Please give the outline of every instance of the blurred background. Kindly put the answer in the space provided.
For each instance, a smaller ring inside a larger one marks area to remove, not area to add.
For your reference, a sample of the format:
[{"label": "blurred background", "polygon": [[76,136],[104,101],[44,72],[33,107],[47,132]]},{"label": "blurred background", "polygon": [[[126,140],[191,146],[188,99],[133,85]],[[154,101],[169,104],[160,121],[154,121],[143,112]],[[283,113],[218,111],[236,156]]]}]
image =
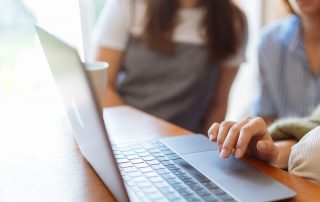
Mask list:
[{"label": "blurred background", "polygon": [[[84,61],[88,56],[91,34],[98,16],[104,4],[108,0],[57,0],[53,1],[45,0],[0,0],[0,7],[0,116],[1,130],[0,137],[9,131],[19,133],[27,128],[32,124],[36,124],[44,128],[50,124],[50,120],[64,116],[63,110],[60,99],[57,95],[49,69],[33,26],[35,22],[76,46],[80,52]],[[231,91],[230,104],[228,115],[228,119],[239,120],[245,113],[247,107],[254,97],[255,87],[254,79],[247,79],[252,78],[256,75],[256,48],[261,29],[265,24],[282,17],[287,14],[282,2],[278,0],[236,0],[236,3],[243,9],[247,16],[249,24],[249,46],[247,52],[247,62],[243,64]],[[14,123],[23,121],[24,125],[15,126],[5,123]],[[26,136],[25,141],[30,141]],[[239,89],[243,89],[241,95]]]},{"label": "blurred background", "polygon": [[[20,102],[28,100],[31,102],[35,101],[56,99],[52,92],[52,82],[48,67],[33,27],[33,23],[38,23],[69,42],[76,45],[81,54],[84,59],[88,54],[91,33],[101,10],[104,4],[107,0],[57,0],[53,1],[45,0],[1,0],[0,7],[0,108],[7,106],[8,102]],[[255,74],[256,60],[255,53],[257,42],[260,32],[262,26],[271,21],[282,17],[286,15],[286,11],[281,2],[283,1],[272,0],[235,0],[245,12],[248,18],[250,31],[249,36],[249,46],[247,54],[247,61],[242,67],[234,85],[231,95],[231,106],[227,117],[233,119],[240,119],[246,107],[254,95],[253,90],[247,90],[244,92],[251,92],[246,95],[238,93],[240,89],[252,88],[254,79],[245,79]],[[232,102],[232,97],[238,97],[237,102]]]}]

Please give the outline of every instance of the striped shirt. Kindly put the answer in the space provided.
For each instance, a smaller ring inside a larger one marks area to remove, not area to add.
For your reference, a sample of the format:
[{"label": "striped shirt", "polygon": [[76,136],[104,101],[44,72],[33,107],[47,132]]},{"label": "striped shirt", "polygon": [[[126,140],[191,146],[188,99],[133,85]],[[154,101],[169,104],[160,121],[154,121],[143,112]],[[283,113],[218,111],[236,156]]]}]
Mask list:
[{"label": "striped shirt", "polygon": [[292,15],[281,21],[275,23],[265,28],[259,46],[259,68],[260,80],[259,78],[260,89],[259,96],[253,108],[253,113],[255,116],[268,117],[299,117],[309,115],[320,102],[320,76],[312,75],[304,47],[300,18],[296,16]]},{"label": "striped shirt", "polygon": [[311,131],[307,134],[296,144],[291,148],[291,153],[289,158],[288,167],[288,171],[293,174],[307,179],[312,181],[320,185],[320,155],[319,151],[320,145],[320,126]]}]

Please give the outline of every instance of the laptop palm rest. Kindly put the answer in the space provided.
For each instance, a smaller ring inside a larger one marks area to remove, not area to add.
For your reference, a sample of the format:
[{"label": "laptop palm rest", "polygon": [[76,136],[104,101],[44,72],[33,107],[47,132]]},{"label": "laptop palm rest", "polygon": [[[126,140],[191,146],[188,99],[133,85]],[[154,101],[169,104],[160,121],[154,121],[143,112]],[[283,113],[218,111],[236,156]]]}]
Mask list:
[{"label": "laptop palm rest", "polygon": [[236,158],[232,156],[227,159],[221,159],[218,152],[216,144],[211,142],[205,137],[201,135],[191,135],[187,136],[183,136],[163,139],[161,141],[182,157],[186,161],[203,174],[218,185],[237,200],[242,201],[270,201],[294,197],[295,193],[291,190],[277,181]]}]

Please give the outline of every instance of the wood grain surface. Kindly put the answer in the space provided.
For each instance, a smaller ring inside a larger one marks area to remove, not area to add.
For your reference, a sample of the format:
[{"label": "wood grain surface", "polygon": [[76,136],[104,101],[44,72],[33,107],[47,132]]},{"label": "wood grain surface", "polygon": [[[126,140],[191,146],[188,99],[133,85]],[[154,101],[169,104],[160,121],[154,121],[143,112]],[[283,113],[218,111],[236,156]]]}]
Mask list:
[{"label": "wood grain surface", "polygon": [[[12,103],[6,107],[0,107],[0,124],[0,201],[69,201],[84,202],[115,201],[111,194],[90,166],[84,159],[78,149],[66,116],[62,108],[50,108],[50,104],[41,105],[30,101],[30,103],[26,102]],[[146,114],[127,106],[109,108],[104,110],[104,117],[107,129],[113,142],[125,142],[138,141],[176,135],[183,135],[191,132]],[[258,161],[247,158],[244,158],[247,162],[295,190],[298,194],[296,198],[290,201],[320,201],[320,186],[314,184],[308,181],[292,175],[279,169],[268,166]]]}]

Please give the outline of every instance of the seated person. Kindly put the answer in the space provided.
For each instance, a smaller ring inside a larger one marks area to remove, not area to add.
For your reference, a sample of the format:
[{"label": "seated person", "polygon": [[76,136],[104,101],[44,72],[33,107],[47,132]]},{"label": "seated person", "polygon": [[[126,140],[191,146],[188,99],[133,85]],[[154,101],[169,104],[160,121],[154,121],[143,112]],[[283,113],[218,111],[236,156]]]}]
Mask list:
[{"label": "seated person", "polygon": [[126,104],[134,107],[194,131],[203,131],[203,127],[207,130],[213,121],[223,121],[226,113],[229,90],[238,70],[239,66],[244,61],[247,28],[244,14],[229,0],[216,0],[212,1],[202,0],[109,0],[103,10],[94,34],[96,41],[97,54],[95,59],[109,63],[108,76],[108,82],[105,106],[112,106]]},{"label": "seated person", "polygon": [[320,40],[320,0],[300,1],[296,0],[286,1],[287,5],[291,8],[292,14],[283,20],[267,26],[262,37],[259,48],[260,94],[256,103],[252,111],[253,116],[258,116],[264,118],[268,123],[272,122],[275,118],[290,117],[300,117],[307,116],[317,105],[320,101]]},{"label": "seated person", "polygon": [[268,128],[265,122],[262,118],[253,118],[249,117],[237,123],[231,121],[227,121],[220,123],[214,123],[208,132],[209,138],[213,141],[217,142],[221,158],[226,158],[234,153],[237,158],[241,158],[246,153],[254,157],[264,161],[272,165],[283,169],[287,169],[291,173],[308,179],[316,183],[320,184],[320,155],[319,151],[320,147],[320,104],[318,107],[310,117],[300,119],[296,118],[284,119],[276,122]]}]

